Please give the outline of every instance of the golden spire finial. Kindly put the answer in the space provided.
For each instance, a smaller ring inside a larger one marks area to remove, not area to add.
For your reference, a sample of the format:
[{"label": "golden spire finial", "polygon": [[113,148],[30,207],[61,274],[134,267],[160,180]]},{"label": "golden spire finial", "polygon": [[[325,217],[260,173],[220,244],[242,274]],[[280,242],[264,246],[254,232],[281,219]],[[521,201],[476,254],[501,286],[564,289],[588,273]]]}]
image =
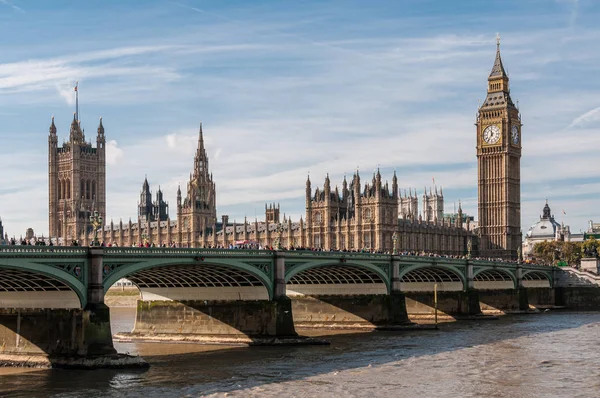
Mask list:
[{"label": "golden spire finial", "polygon": [[496,41],[498,48],[500,45],[500,35],[501,34],[497,33],[496,37]]}]

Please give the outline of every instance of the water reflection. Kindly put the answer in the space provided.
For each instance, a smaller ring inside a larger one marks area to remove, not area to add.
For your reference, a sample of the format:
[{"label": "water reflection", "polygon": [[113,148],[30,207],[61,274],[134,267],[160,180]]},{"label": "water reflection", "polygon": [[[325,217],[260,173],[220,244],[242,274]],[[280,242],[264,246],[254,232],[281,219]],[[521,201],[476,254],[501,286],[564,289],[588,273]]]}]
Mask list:
[{"label": "water reflection", "polygon": [[[444,325],[437,331],[385,332],[329,335],[330,346],[232,348],[220,346],[202,346],[190,344],[117,344],[119,351],[142,354],[152,365],[148,371],[101,370],[95,371],[48,370],[1,375],[0,396],[59,396],[63,397],[106,396],[192,396],[228,393],[232,396],[397,396],[401,390],[403,396],[509,396],[514,397],[539,396],[596,396],[600,386],[600,358],[595,342],[600,340],[600,313],[549,313],[545,314],[505,317],[497,321],[460,322]],[[133,327],[132,309],[113,309],[113,332],[128,331]]]}]

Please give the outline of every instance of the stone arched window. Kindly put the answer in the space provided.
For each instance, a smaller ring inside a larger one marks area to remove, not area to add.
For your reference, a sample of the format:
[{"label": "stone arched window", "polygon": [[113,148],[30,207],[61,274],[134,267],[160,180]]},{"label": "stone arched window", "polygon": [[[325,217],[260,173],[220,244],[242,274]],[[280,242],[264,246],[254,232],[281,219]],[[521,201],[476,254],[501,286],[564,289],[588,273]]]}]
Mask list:
[{"label": "stone arched window", "polygon": [[363,237],[363,244],[364,248],[366,248],[370,249],[372,245],[371,238],[371,233],[369,232],[364,232]]},{"label": "stone arched window", "polygon": [[96,183],[97,182],[93,181],[91,183],[91,199],[95,200],[96,196]]},{"label": "stone arched window", "polygon": [[315,221],[317,224],[321,224],[322,220],[321,213],[319,212],[315,212]]},{"label": "stone arched window", "polygon": [[66,199],[71,199],[71,184],[70,179],[67,179],[66,182]]},{"label": "stone arched window", "polygon": [[88,180],[86,182],[86,198],[88,201],[91,197],[91,182],[92,181]]},{"label": "stone arched window", "polygon": [[321,239],[320,235],[315,235],[314,238],[314,248],[320,248],[321,246]]},{"label": "stone arched window", "polygon": [[364,219],[369,220],[371,219],[372,213],[371,215],[371,210],[370,208],[366,208],[364,211]]}]

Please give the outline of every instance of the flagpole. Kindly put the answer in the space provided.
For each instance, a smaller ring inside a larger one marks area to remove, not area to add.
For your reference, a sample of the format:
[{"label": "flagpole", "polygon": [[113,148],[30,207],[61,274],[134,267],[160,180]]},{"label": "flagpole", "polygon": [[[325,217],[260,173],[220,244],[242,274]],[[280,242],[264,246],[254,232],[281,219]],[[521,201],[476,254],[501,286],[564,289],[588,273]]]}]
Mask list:
[{"label": "flagpole", "polygon": [[79,121],[78,106],[78,82],[77,80],[75,88],[76,96],[76,120]]}]

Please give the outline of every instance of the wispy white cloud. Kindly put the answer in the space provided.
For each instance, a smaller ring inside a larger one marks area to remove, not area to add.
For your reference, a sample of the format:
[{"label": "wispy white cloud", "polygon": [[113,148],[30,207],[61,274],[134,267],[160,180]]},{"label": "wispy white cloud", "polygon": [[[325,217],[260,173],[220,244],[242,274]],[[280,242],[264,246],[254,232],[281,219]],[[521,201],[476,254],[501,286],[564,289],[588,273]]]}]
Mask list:
[{"label": "wispy white cloud", "polygon": [[584,126],[590,123],[600,121],[600,107],[598,107],[588,111],[574,119],[568,127],[571,128]]},{"label": "wispy white cloud", "polygon": [[14,10],[21,13],[25,13],[25,10],[22,8],[16,5],[12,2],[8,0],[0,0],[0,4],[10,7]]},{"label": "wispy white cloud", "polygon": [[569,11],[569,16],[568,23],[570,27],[574,26],[577,20],[579,12],[580,2],[579,0],[554,0],[558,3],[561,4],[565,4]]},{"label": "wispy white cloud", "polygon": [[[359,166],[363,181],[370,180],[373,169],[380,165],[389,181],[393,168],[397,169],[401,187],[423,189],[433,178],[444,187],[449,210],[452,202],[463,199],[464,208],[476,214],[475,114],[478,99],[483,97],[495,50],[493,32],[462,33],[458,26],[442,32],[415,31],[408,35],[391,30],[381,33],[379,21],[367,21],[344,36],[325,31],[302,30],[270,14],[259,24],[252,17],[220,18],[211,18],[164,33],[151,44],[125,40],[120,47],[69,53],[0,64],[0,104],[9,111],[12,102],[37,100],[41,113],[59,99],[72,106],[72,82],[78,78],[86,90],[84,108],[107,118],[108,218],[134,218],[143,176],[147,174],[154,190],[159,184],[173,205],[178,184],[185,188],[196,148],[199,121],[204,120],[205,140],[217,186],[219,210],[239,219],[245,214],[252,214],[257,202],[285,201],[287,214],[303,214],[304,181],[309,170],[314,186],[320,185],[327,171],[335,184]],[[527,26],[503,34],[503,58],[512,75],[513,99],[520,98],[524,121],[523,180],[523,225],[536,218],[544,193],[558,195],[558,191],[545,188],[560,180],[574,204],[580,202],[575,192],[592,192],[594,188],[564,181],[579,178],[594,179],[594,150],[600,142],[592,129],[596,114],[589,110],[598,93],[592,86],[569,87],[554,69],[566,63],[586,69],[600,61],[597,52],[585,51],[600,33],[592,29],[566,32],[562,29],[534,29]],[[2,195],[0,214],[7,205],[17,216],[11,221],[21,229],[27,223],[43,231],[47,198],[44,189],[33,190],[13,183],[7,185],[27,196],[39,209],[40,218],[32,218],[17,194]],[[39,155],[26,167],[9,166],[12,178],[0,174],[0,186],[29,172],[41,186],[47,185],[44,140],[32,135],[31,140],[40,140]],[[20,127],[14,131],[44,131],[49,113]],[[582,202],[580,212],[597,213],[597,208]],[[0,133],[3,139],[13,132],[5,128]],[[389,20],[387,28],[398,24]]]}]

